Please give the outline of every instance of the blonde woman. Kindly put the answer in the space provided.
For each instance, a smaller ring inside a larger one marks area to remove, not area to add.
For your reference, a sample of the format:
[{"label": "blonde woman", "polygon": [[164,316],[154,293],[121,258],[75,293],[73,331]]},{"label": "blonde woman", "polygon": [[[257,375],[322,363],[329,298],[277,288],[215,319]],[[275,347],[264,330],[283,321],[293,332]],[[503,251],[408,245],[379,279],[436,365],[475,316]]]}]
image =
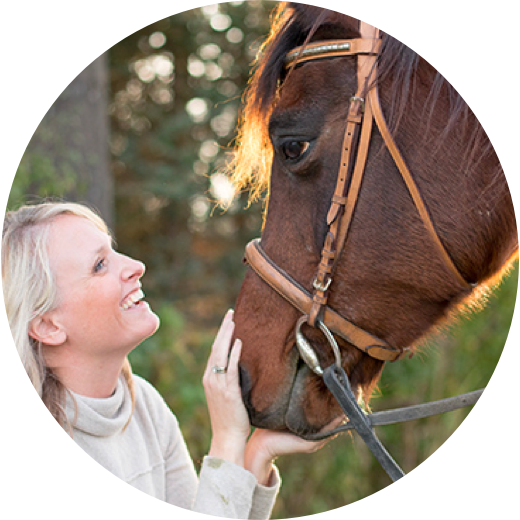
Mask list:
[{"label": "blonde woman", "polygon": [[232,311],[228,312],[215,339],[203,379],[212,429],[211,445],[198,478],[175,417],[155,389],[148,383],[132,373],[127,357],[132,350],[158,329],[159,319],[144,300],[141,283],[145,265],[113,250],[111,235],[102,219],[85,206],[71,203],[45,203],[21,208],[6,215],[2,241],[2,282],[9,323],[17,349],[32,383],[50,412],[80,446],[109,471],[133,486],[155,497],[181,507],[228,518],[269,518],[280,484],[278,473],[273,463],[274,458],[284,454],[315,451],[324,444],[306,442],[287,433],[257,430],[249,438],[250,424],[240,396],[238,370],[241,345],[239,339],[231,346],[234,325]]}]

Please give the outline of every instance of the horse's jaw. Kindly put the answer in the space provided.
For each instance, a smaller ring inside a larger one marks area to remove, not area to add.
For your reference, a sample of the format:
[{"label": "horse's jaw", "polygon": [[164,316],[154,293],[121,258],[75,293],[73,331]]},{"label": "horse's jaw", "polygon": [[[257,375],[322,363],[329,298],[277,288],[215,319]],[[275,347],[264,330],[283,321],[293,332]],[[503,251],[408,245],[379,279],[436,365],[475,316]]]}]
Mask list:
[{"label": "horse's jaw", "polygon": [[283,385],[284,391],[278,392],[276,399],[271,401],[267,407],[260,409],[252,404],[252,396],[253,384],[248,371],[244,367],[240,368],[242,395],[252,426],[259,428],[275,430],[286,430],[300,436],[316,433],[333,420],[342,415],[342,411],[329,393],[320,377],[317,376],[294,355],[292,361],[292,367],[288,368],[287,375]]},{"label": "horse's jaw", "polygon": [[[287,360],[285,368],[285,376],[275,395],[267,395],[271,392],[262,392],[261,379],[255,381],[250,373],[243,364],[240,368],[242,395],[252,426],[259,428],[274,430],[286,430],[303,437],[318,432],[333,421],[343,415],[341,409],[326,387],[321,377],[317,376],[300,360],[295,346]],[[364,395],[364,389],[358,374],[364,372],[362,363],[353,368],[349,367],[346,369],[353,374],[352,389],[357,398]]]}]

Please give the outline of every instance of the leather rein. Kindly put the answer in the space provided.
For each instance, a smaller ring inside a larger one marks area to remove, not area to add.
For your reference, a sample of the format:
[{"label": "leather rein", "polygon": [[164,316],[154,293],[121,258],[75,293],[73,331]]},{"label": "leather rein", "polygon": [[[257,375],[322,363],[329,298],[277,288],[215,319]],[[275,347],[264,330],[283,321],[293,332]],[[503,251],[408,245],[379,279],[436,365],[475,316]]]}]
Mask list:
[{"label": "leather rein", "polygon": [[[259,277],[303,314],[296,324],[296,343],[302,358],[312,371],[323,377],[325,383],[342,408],[349,421],[333,431],[308,435],[307,439],[319,439],[353,428],[358,432],[391,478],[395,480],[405,475],[378,440],[373,430],[373,426],[404,421],[441,413],[476,403],[483,390],[432,403],[366,415],[360,408],[351,389],[348,378],[341,365],[341,355],[333,334],[340,337],[364,353],[381,361],[396,361],[411,352],[410,347],[396,347],[351,322],[327,305],[329,292],[335,271],[347,238],[359,196],[366,165],[372,129],[374,121],[400,173],[437,253],[442,259],[454,282],[463,290],[473,286],[461,274],[440,239],[416,184],[390,132],[381,108],[376,77],[378,55],[382,49],[378,29],[360,21],[360,38],[309,43],[286,54],[285,67],[289,68],[313,60],[357,55],[357,92],[350,98],[339,168],[335,189],[327,216],[328,229],[314,281],[312,294],[272,261],[263,249],[258,238],[246,245],[245,259]],[[333,350],[336,363],[323,370],[313,348],[301,332],[301,327],[305,323],[322,331]]]}]

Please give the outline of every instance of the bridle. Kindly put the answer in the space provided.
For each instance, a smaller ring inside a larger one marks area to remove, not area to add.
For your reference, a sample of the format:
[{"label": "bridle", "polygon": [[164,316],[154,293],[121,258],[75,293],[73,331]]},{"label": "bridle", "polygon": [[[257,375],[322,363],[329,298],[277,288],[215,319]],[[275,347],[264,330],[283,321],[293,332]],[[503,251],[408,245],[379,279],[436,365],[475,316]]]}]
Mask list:
[{"label": "bridle", "polygon": [[289,52],[286,58],[286,66],[291,66],[313,60],[341,56],[358,56],[358,89],[350,101],[339,169],[335,189],[327,216],[328,230],[314,282],[312,296],[284,271],[268,258],[257,238],[246,246],[246,260],[260,277],[306,316],[308,325],[315,327],[321,322],[331,331],[371,357],[383,361],[395,361],[404,356],[410,349],[391,346],[385,341],[362,329],[337,313],[327,306],[328,294],[338,262],[345,244],[358,199],[366,164],[372,128],[374,120],[404,180],[434,247],[443,260],[456,284],[463,289],[471,286],[460,273],[440,240],[415,182],[391,135],[381,109],[377,84],[374,80],[376,72],[376,61],[381,45],[377,29],[361,21],[361,39],[312,43]]},{"label": "bridle", "polygon": [[[296,341],[301,357],[313,371],[324,378],[324,382],[343,408],[349,422],[326,435],[332,435],[350,428],[356,429],[394,481],[404,475],[374,434],[373,426],[389,422],[378,422],[378,414],[366,415],[356,402],[346,374],[341,365],[341,357],[334,334],[373,358],[383,361],[397,361],[411,351],[409,347],[402,348],[391,345],[342,316],[327,305],[329,292],[335,271],[345,245],[363,180],[374,121],[400,173],[430,238],[433,247],[442,260],[453,281],[463,291],[474,286],[466,280],[457,268],[438,235],[428,211],[415,182],[390,132],[381,108],[376,77],[378,55],[382,49],[378,29],[360,21],[360,38],[309,43],[286,54],[285,67],[291,69],[300,64],[313,60],[357,55],[357,91],[350,99],[336,185],[327,216],[328,229],[314,281],[312,294],[272,261],[263,249],[258,238],[246,246],[245,259],[255,272],[278,293],[303,314],[296,324]],[[475,403],[483,390],[434,403],[415,406],[412,413],[408,408],[379,414],[393,414],[392,422],[426,416]],[[322,331],[333,350],[336,363],[323,370],[314,350],[300,329],[305,323]],[[401,418],[404,410],[410,411],[406,419]],[[316,439],[324,436],[319,434],[307,437]]]}]

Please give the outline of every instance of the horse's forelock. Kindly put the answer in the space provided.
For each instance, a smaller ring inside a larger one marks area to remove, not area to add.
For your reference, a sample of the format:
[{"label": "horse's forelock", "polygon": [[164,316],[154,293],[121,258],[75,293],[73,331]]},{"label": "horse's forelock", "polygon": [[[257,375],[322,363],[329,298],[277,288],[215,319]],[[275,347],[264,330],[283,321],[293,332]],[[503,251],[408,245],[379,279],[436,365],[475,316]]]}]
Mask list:
[{"label": "horse's forelock", "polygon": [[[312,40],[321,39],[355,37],[359,21],[351,17],[317,7],[297,3],[285,2],[279,4],[272,14],[270,34],[260,48],[250,80],[243,97],[244,105],[240,120],[233,158],[228,167],[232,181],[237,191],[249,190],[249,201],[253,202],[263,197],[268,198],[273,152],[268,130],[269,120],[277,99],[280,86],[287,78],[284,69],[284,58],[289,51]],[[377,81],[381,83],[389,78],[386,85],[391,101],[384,109],[392,133],[396,132],[410,100],[413,96],[415,76],[421,59],[413,50],[386,33],[382,33],[382,50],[378,59]],[[437,74],[432,84],[427,103],[423,107],[424,123],[427,130],[434,117],[436,105],[442,93],[450,97],[450,116],[436,145],[439,149],[461,121],[467,122],[471,111],[457,92],[441,75]],[[490,145],[478,122],[477,127],[468,140],[466,168],[478,161],[477,151],[483,156],[490,150]]]}]

